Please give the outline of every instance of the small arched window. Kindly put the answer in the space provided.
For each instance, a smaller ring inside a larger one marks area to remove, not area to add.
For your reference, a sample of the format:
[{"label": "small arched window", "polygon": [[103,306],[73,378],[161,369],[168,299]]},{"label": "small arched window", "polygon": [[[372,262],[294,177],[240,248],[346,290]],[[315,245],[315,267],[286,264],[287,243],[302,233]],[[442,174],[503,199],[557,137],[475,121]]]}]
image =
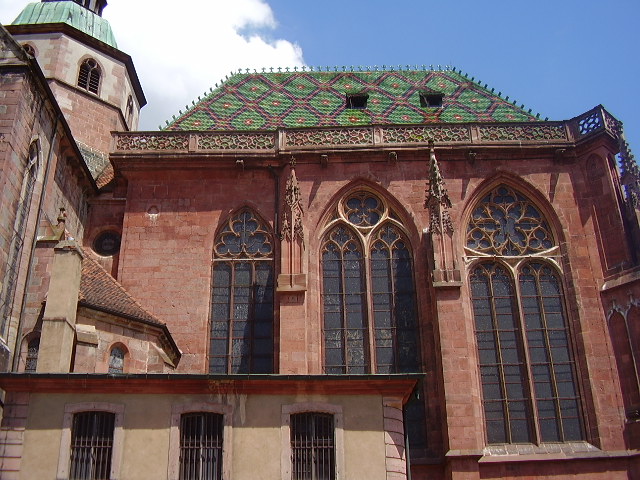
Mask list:
[{"label": "small arched window", "polygon": [[97,62],[93,59],[89,58],[82,63],[79,70],[77,86],[95,94],[98,94],[101,76],[101,71]]},{"label": "small arched window", "polygon": [[129,95],[127,101],[125,115],[126,122],[130,125],[128,126],[131,127],[131,123],[133,114],[133,100],[131,95]]},{"label": "small arched window", "polygon": [[584,429],[561,278],[553,258],[557,254],[558,246],[548,223],[537,206],[528,198],[507,185],[499,185],[484,196],[474,208],[467,228],[466,257],[478,259],[470,271],[469,280],[473,307],[487,439],[489,444],[506,443],[532,443],[578,441],[584,439]]},{"label": "small arched window", "polygon": [[113,346],[110,352],[109,359],[108,373],[113,374],[120,374],[124,372],[125,351],[123,347],[119,346]]}]

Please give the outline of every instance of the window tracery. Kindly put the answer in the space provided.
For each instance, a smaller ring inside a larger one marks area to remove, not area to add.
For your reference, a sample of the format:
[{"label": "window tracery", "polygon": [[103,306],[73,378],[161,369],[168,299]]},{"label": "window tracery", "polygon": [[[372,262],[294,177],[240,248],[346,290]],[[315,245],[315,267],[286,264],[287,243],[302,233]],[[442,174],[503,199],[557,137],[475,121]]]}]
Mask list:
[{"label": "window tracery", "polygon": [[273,237],[264,224],[252,210],[244,209],[229,219],[226,225],[220,230],[215,239],[211,311],[209,373],[271,373],[273,369],[273,298],[274,292],[273,265]]},{"label": "window tracery", "polygon": [[88,57],[80,66],[78,77],[77,85],[85,90],[98,95],[101,76],[101,70],[96,60]]},{"label": "window tracery", "polygon": [[359,190],[345,196],[338,206],[336,213],[330,217],[321,248],[323,290],[322,295],[323,302],[324,368],[326,373],[391,373],[420,371],[420,353],[412,258],[407,240],[397,216],[381,198],[367,190]]},{"label": "window tracery", "polygon": [[538,208],[531,200],[507,185],[499,185],[482,198],[472,212],[467,231],[467,252],[479,257],[471,269],[469,279],[474,317],[488,443],[526,443],[578,441],[584,439],[584,429],[561,278],[553,259],[556,243],[548,223]]}]

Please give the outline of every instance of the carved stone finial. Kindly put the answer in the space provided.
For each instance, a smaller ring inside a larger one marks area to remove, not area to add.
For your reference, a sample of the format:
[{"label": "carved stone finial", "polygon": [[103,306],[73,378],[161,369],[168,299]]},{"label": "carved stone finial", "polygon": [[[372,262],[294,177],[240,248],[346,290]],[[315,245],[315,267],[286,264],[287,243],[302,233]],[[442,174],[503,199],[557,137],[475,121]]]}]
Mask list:
[{"label": "carved stone finial", "polygon": [[448,211],[452,206],[445,183],[440,172],[435,152],[433,141],[429,141],[430,156],[429,165],[429,179],[426,191],[424,207],[430,211],[430,225],[429,230],[438,234],[448,233],[452,235],[454,228]]},{"label": "carved stone finial", "polygon": [[[302,220],[303,213],[302,200],[299,186],[295,171],[295,159],[292,155],[290,165],[290,174],[287,180],[285,191],[285,202],[286,206],[282,224],[281,238],[292,240],[296,238],[303,240],[304,236]],[[290,217],[291,223],[288,222]]]}]

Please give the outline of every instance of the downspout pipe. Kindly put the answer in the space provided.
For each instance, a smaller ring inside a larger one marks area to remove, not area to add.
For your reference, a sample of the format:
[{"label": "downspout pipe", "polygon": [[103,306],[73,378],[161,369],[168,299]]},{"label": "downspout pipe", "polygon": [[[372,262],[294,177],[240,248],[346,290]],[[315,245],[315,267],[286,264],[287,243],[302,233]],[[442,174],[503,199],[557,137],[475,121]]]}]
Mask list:
[{"label": "downspout pipe", "polygon": [[43,208],[51,167],[54,149],[54,143],[58,141],[58,128],[60,121],[60,115],[56,115],[54,126],[49,142],[49,147],[46,161],[45,170],[40,197],[38,204],[35,228],[31,244],[28,261],[28,266],[18,319],[18,325],[13,352],[12,372],[17,372],[19,363],[19,357],[23,325],[24,313],[26,305],[28,290],[34,267],[33,265],[35,250],[37,245],[38,233],[43,215]]}]

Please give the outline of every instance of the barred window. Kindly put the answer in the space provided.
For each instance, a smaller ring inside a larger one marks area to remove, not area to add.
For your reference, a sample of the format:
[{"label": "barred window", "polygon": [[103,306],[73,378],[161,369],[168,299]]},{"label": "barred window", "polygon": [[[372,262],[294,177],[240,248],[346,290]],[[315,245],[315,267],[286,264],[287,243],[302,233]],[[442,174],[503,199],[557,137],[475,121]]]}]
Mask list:
[{"label": "barred window", "polygon": [[30,340],[27,345],[27,354],[25,362],[25,372],[36,372],[37,368],[37,364],[39,351],[40,341],[40,337],[39,335]]},{"label": "barred window", "polygon": [[114,346],[110,352],[109,360],[108,373],[115,374],[120,374],[124,372],[124,368],[125,352],[123,348],[119,346]]},{"label": "barred window", "polygon": [[98,94],[101,75],[101,71],[97,62],[93,59],[89,58],[84,61],[81,65],[79,71],[77,85],[82,88],[94,94]]},{"label": "barred window", "polygon": [[214,251],[211,312],[209,367],[210,373],[271,373],[273,369],[274,346],[273,335],[274,304],[273,249],[272,237],[264,222],[252,211],[245,209],[230,218],[216,236]]},{"label": "barred window", "polygon": [[115,419],[115,413],[99,411],[77,412],[73,418],[71,433],[71,452],[69,476],[70,480],[107,480],[111,478],[111,464]]},{"label": "barred window", "polygon": [[209,412],[196,412],[182,415],[180,421],[180,463],[179,476],[180,480],[222,480],[223,438],[223,415]]},{"label": "barred window", "polygon": [[[488,443],[529,443],[579,441],[584,439],[583,422],[561,278],[552,259],[558,249],[550,228],[537,207],[522,194],[505,185],[500,185],[485,196],[474,210],[467,232],[467,254],[481,259],[470,271],[470,284],[478,349],[487,437]],[[535,259],[531,259],[530,253],[537,253]]]},{"label": "barred window", "polygon": [[377,195],[367,191],[358,191],[347,196],[341,201],[328,224],[321,248],[324,352],[324,371],[329,374],[402,373],[420,371],[420,353],[412,259],[409,245],[398,217]]},{"label": "barred window", "polygon": [[292,480],[334,480],[336,476],[336,460],[334,426],[334,418],[332,414],[310,412],[291,415],[290,433],[291,443]]}]

